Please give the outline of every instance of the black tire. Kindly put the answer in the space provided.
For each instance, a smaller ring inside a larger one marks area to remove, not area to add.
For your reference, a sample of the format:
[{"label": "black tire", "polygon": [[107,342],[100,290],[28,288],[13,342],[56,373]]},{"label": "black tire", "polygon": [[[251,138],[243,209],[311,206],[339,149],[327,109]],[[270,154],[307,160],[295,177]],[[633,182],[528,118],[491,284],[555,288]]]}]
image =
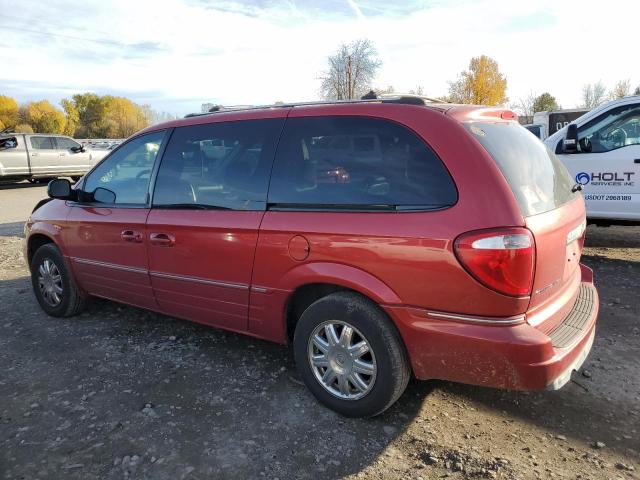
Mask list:
[{"label": "black tire", "polygon": [[[338,292],[319,299],[305,310],[296,326],[294,337],[294,353],[297,367],[304,382],[309,389],[321,403],[343,415],[350,417],[372,417],[381,413],[391,406],[403,393],[410,379],[411,371],[404,344],[394,324],[376,304],[361,295],[351,292]],[[358,330],[368,342],[374,355],[377,369],[373,385],[366,395],[357,399],[345,399],[337,397],[326,389],[316,377],[309,358],[309,343],[316,328],[329,320],[333,320],[346,323]]]},{"label": "black tire", "polygon": [[[59,250],[53,243],[42,245],[33,256],[30,267],[33,290],[40,306],[49,315],[55,317],[70,317],[81,313],[85,308],[87,301],[87,297],[84,293],[80,291],[66,266],[62,255]],[[59,303],[54,305],[47,300],[39,285],[40,267],[45,265],[46,261],[51,262],[55,267],[59,273],[62,292],[59,296]]]}]

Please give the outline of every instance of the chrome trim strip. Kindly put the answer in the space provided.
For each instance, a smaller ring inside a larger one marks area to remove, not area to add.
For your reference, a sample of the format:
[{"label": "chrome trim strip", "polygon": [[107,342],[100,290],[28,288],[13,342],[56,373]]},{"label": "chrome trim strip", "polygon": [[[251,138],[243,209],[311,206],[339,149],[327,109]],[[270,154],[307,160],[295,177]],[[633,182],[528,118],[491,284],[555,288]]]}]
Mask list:
[{"label": "chrome trim strip", "polygon": [[267,288],[263,287],[256,286],[252,286],[251,289],[253,291],[257,293],[265,293],[267,292]]},{"label": "chrome trim strip", "polygon": [[73,261],[77,263],[96,266],[114,269],[117,270],[132,272],[134,273],[147,274],[149,270],[139,268],[123,266],[123,265],[114,264],[75,257],[70,257]]},{"label": "chrome trim strip", "polygon": [[161,272],[149,271],[150,275],[156,277],[160,278],[164,278],[189,282],[210,285],[237,289],[248,290],[249,286],[245,284],[230,283],[204,279],[197,277],[191,277],[179,275],[170,274]]},{"label": "chrome trim strip", "polygon": [[445,319],[454,320],[487,325],[513,325],[520,324],[525,322],[525,315],[521,315],[513,317],[496,318],[480,317],[476,317],[458,314],[453,314],[438,312],[427,311],[427,315],[432,317]]}]

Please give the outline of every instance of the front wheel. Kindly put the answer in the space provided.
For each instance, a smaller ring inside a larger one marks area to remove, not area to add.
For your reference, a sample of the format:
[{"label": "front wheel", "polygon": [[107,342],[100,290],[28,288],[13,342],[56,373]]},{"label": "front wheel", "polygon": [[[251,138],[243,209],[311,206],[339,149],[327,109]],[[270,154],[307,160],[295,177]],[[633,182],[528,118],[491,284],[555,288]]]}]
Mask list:
[{"label": "front wheel", "polygon": [[410,369],[404,345],[396,328],[378,306],[366,298],[351,292],[338,292],[320,299],[307,308],[298,322],[294,336],[294,352],[297,366],[306,385],[320,402],[341,414],[351,417],[371,417],[381,413],[392,405],[403,393],[410,377]]},{"label": "front wheel", "polygon": [[31,276],[34,293],[41,307],[48,315],[56,317],[68,317],[76,315],[85,309],[86,301],[86,296],[79,290],[65,264],[62,255],[57,247],[53,244],[45,244],[36,251],[31,262]]}]

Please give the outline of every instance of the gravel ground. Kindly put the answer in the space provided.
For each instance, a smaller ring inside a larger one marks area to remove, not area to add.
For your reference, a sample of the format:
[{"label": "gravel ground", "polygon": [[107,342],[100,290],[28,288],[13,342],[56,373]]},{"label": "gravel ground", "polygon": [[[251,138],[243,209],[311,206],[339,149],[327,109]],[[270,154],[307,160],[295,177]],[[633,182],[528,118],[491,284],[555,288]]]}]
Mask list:
[{"label": "gravel ground", "polygon": [[42,313],[33,296],[21,252],[21,223],[44,190],[37,187],[0,190],[0,479],[63,479],[346,478],[501,478],[639,479],[640,455],[640,227],[589,228],[584,262],[594,268],[601,297],[601,312],[594,347],[582,371],[562,391],[534,393],[508,392],[441,382],[412,382],[401,400],[386,413],[371,420],[345,419],[319,405],[299,381],[289,348],[100,300],[94,301],[87,312],[73,319],[52,319]]}]

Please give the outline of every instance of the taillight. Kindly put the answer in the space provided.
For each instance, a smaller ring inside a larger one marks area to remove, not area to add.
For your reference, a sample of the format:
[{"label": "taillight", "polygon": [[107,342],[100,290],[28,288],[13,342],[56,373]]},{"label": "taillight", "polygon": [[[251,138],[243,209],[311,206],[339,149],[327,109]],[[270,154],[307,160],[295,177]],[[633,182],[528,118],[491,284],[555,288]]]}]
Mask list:
[{"label": "taillight", "polygon": [[533,237],[529,230],[522,228],[504,228],[506,229],[477,231],[466,233],[457,238],[455,242],[455,252],[460,262],[473,277],[481,283],[490,288],[503,294],[517,297],[530,295],[533,283],[535,263],[535,245]]}]

